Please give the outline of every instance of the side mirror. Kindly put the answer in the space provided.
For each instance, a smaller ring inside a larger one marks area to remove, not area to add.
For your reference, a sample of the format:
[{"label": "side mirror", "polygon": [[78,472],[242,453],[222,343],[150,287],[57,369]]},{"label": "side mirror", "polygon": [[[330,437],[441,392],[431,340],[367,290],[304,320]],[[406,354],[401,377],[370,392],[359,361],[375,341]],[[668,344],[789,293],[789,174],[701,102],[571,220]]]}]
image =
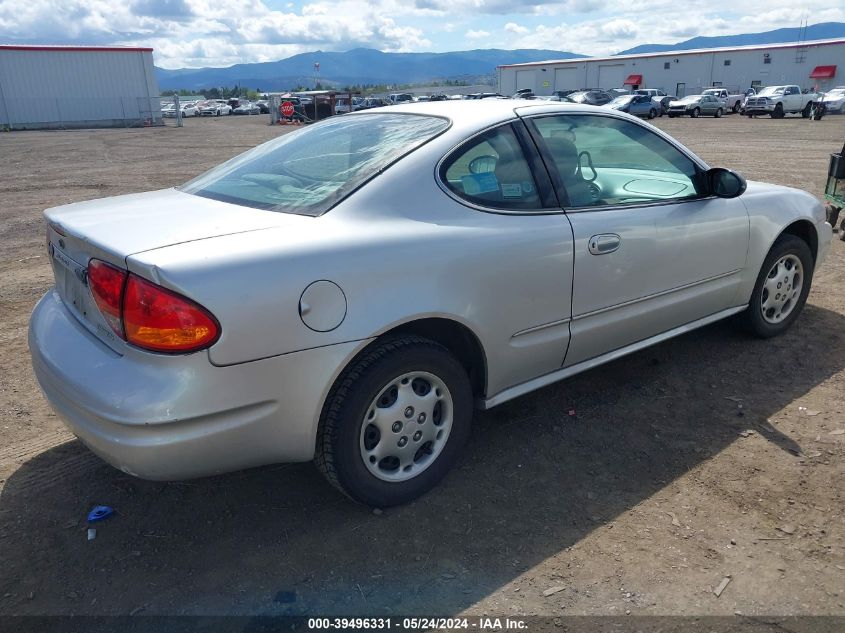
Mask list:
[{"label": "side mirror", "polygon": [[729,169],[716,167],[710,169],[705,173],[709,194],[722,198],[734,198],[739,196],[744,193],[747,187],[746,180],[739,174]]}]

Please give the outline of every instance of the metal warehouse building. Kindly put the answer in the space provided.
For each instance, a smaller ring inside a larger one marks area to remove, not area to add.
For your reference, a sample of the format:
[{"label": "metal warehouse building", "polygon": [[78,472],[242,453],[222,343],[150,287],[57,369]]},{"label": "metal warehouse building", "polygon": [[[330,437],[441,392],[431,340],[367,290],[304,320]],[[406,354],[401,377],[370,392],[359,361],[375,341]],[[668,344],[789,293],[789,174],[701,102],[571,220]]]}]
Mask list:
[{"label": "metal warehouse building", "polygon": [[845,71],[845,39],[807,41],[793,44],[777,44],[690,50],[515,64],[498,67],[499,93],[511,95],[519,89],[532,89],[537,95],[548,95],[558,90],[589,88],[656,88],[678,97],[700,93],[703,88],[718,86],[742,90],[755,86],[796,84],[804,88],[816,86],[822,91],[837,85],[845,85],[845,78],[837,78],[836,73]]},{"label": "metal warehouse building", "polygon": [[34,46],[0,45],[0,129],[40,129],[129,126],[161,124],[161,117],[158,86],[155,78],[151,48]]}]

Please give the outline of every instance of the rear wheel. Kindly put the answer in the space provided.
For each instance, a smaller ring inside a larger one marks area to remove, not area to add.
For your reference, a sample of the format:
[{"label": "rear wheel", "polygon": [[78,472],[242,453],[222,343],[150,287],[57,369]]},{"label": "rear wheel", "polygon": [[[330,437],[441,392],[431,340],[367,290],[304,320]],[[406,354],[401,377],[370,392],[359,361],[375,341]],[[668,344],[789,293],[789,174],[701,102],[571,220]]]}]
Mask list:
[{"label": "rear wheel", "polygon": [[469,435],[472,413],[472,391],[464,368],[447,349],[428,339],[410,336],[378,342],[343,373],[329,394],[319,425],[315,459],[318,467],[332,484],[353,499],[372,506],[383,507],[405,503],[423,494],[437,484],[455,462]]},{"label": "rear wheel", "polygon": [[700,108],[696,107],[691,111],[690,116],[693,118],[697,118],[700,114]]},{"label": "rear wheel", "polygon": [[721,117],[723,113],[721,108],[718,108],[716,112],[714,116],[716,117],[714,118],[721,118]]},{"label": "rear wheel", "polygon": [[781,334],[787,330],[797,318],[804,306],[811,285],[813,270],[813,258],[809,247],[805,241],[793,235],[783,234],[773,245],[762,266],[745,315],[751,330],[760,337],[767,338]]},{"label": "rear wheel", "polygon": [[738,101],[734,103],[732,110],[733,113],[738,113],[740,110],[740,104]]},{"label": "rear wheel", "polygon": [[653,107],[651,110],[650,108],[648,115],[648,119],[652,119],[656,117],[657,116],[657,112]]},{"label": "rear wheel", "polygon": [[812,102],[808,102],[804,108],[801,113],[803,119],[804,118],[809,118],[812,110],[812,106],[813,106]]}]

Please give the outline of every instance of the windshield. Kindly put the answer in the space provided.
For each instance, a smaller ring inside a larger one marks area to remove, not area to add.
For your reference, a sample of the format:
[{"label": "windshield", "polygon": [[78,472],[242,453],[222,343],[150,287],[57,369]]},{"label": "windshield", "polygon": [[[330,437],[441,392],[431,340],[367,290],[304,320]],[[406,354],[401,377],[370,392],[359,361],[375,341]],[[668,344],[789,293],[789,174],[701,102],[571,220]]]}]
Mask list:
[{"label": "windshield", "polygon": [[615,98],[606,105],[612,106],[617,105],[624,105],[630,102],[634,97],[629,95],[630,96],[622,96]]},{"label": "windshield", "polygon": [[702,94],[709,95],[713,95],[717,96],[721,94],[723,92],[720,90],[714,89],[712,90],[707,90]]},{"label": "windshield", "polygon": [[766,87],[759,92],[757,96],[767,96],[772,95],[783,94],[785,88],[781,87]]},{"label": "windshield", "polygon": [[837,88],[829,91],[827,94],[828,97],[837,97],[835,98],[845,97],[845,88]]},{"label": "windshield", "polygon": [[678,100],[679,102],[684,103],[696,102],[700,100],[701,96],[702,95],[690,95]]},{"label": "windshield", "polygon": [[263,144],[211,170],[180,187],[183,192],[254,208],[316,216],[326,211],[370,178],[447,128],[449,124],[444,118],[406,114],[354,114],[323,122]]}]

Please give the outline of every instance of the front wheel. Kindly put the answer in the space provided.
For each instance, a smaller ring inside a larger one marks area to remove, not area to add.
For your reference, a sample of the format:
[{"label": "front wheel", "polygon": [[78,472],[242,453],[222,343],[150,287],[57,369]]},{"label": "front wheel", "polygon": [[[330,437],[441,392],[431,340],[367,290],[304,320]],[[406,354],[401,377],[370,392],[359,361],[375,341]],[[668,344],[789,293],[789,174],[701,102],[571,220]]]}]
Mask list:
[{"label": "front wheel", "polygon": [[652,108],[652,109],[649,110],[648,115],[648,119],[654,119],[657,115],[657,114],[656,110]]},{"label": "front wheel", "polygon": [[446,348],[430,340],[414,336],[406,336],[377,343],[344,371],[328,396],[318,428],[315,462],[329,482],[354,500],[376,507],[385,507],[405,503],[423,494],[436,485],[454,464],[469,435],[473,408],[471,385],[464,368]]},{"label": "front wheel", "polygon": [[668,117],[671,118],[675,118],[676,115],[672,113],[668,113]]},{"label": "front wheel", "polygon": [[777,239],[763,263],[745,315],[749,327],[758,337],[767,338],[781,334],[787,330],[797,318],[802,310],[809,292],[813,273],[813,258],[809,247],[805,241],[793,235],[785,234]]},{"label": "front wheel", "polygon": [[778,103],[771,114],[771,118],[779,119],[784,118],[785,115],[782,103]]},{"label": "front wheel", "polygon": [[690,116],[693,118],[697,118],[700,114],[700,108],[696,107],[691,111]]},{"label": "front wheel", "polygon": [[721,108],[717,109],[717,110],[715,114],[715,118],[721,118],[723,114],[723,112]]},{"label": "front wheel", "polygon": [[808,102],[804,108],[801,113],[802,118],[809,118],[811,114],[813,104],[811,103],[813,102]]},{"label": "front wheel", "polygon": [[739,112],[740,110],[740,104],[739,102],[735,102],[734,106],[733,104],[732,112],[735,114]]}]

